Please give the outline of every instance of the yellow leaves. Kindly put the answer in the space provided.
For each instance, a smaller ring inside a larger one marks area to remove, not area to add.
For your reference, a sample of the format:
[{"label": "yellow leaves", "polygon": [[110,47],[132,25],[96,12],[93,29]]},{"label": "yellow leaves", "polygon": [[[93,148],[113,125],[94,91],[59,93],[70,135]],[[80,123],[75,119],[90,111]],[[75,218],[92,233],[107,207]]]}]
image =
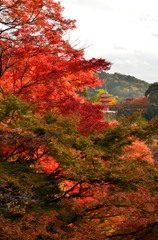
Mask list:
[{"label": "yellow leaves", "polygon": [[7,202],[7,206],[10,213],[15,214],[23,214],[21,215],[25,214],[26,210],[26,206],[24,205],[22,206],[18,204],[15,202],[12,201],[8,203]]}]

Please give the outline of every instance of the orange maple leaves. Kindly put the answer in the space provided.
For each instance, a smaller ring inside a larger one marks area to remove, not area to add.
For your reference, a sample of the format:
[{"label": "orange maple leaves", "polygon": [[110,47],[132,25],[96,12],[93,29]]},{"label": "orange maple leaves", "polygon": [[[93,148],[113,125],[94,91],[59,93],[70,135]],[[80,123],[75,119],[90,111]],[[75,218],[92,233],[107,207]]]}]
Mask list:
[{"label": "orange maple leaves", "polygon": [[5,92],[13,93],[32,102],[36,102],[41,108],[46,109],[58,106],[65,104],[65,99],[69,98],[73,100],[73,98],[78,99],[79,103],[81,100],[77,93],[78,91],[82,91],[89,86],[95,86],[100,83],[98,79],[95,75],[96,72],[102,70],[108,70],[110,66],[110,63],[102,59],[94,59],[86,60],[84,57],[84,53],[83,49],[75,49],[70,45],[68,41],[63,39],[63,37],[68,30],[72,30],[75,26],[73,20],[67,20],[62,17],[62,6],[54,1],[37,0],[32,2],[28,1],[3,1],[1,9],[4,16],[4,30],[1,34],[1,56],[2,67],[0,83]]}]

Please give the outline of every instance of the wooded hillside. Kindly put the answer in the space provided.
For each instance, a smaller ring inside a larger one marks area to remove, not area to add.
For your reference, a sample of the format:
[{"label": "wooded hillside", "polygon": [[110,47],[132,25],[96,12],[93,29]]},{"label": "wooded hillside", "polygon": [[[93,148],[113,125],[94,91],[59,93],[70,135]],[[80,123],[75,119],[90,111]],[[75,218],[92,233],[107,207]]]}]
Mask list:
[{"label": "wooded hillside", "polygon": [[[54,0],[1,0],[0,9],[0,145],[0,240],[136,240],[140,239],[151,240],[158,240],[158,164],[149,147],[149,143],[158,136],[158,116],[145,121],[138,121],[141,115],[125,115],[117,120],[109,121],[104,117],[106,102],[93,102],[86,98],[87,89],[98,87],[101,81],[98,77],[98,72],[105,72],[110,69],[111,63],[101,58],[97,59],[93,58],[88,60],[84,57],[84,49],[75,49],[65,36],[75,28],[75,21],[63,17],[62,13],[63,9],[60,3]],[[129,92],[129,82],[133,93],[144,94],[146,89],[141,86],[140,88],[132,81],[133,77],[126,76],[126,80],[119,78],[120,74],[114,74],[111,89],[115,89],[115,81],[118,88],[115,95],[123,91],[121,97],[126,97],[125,93]],[[155,86],[149,89],[146,94],[150,101],[155,101]],[[143,105],[139,98],[131,102],[137,106]],[[109,93],[108,79],[107,75],[107,86]],[[108,97],[105,93],[102,97]],[[105,89],[101,89],[100,94]]]},{"label": "wooded hillside", "polygon": [[104,79],[106,80],[105,84],[103,84],[104,89],[106,83],[106,88],[109,94],[111,94],[120,98],[127,97],[135,97],[144,96],[145,92],[148,88],[149,87],[149,83],[145,82],[146,81],[141,80],[129,75],[119,74],[121,73],[115,73],[113,74],[101,72],[98,75],[100,79]]}]

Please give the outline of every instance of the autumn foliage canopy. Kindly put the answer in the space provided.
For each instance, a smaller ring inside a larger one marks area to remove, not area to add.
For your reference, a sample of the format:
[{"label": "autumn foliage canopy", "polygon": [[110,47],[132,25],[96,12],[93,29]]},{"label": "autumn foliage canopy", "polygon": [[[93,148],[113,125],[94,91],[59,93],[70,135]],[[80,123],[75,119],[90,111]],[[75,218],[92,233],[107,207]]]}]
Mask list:
[{"label": "autumn foliage canopy", "polygon": [[78,96],[77,92],[81,92],[86,88],[90,86],[96,87],[99,83],[99,81],[95,74],[96,72],[101,71],[108,70],[110,66],[110,63],[102,59],[94,59],[86,60],[84,57],[84,49],[76,49],[71,46],[66,37],[67,32],[73,30],[75,27],[75,22],[71,20],[65,20],[61,14],[62,8],[60,4],[54,1],[34,0],[36,1],[1,1],[1,27],[2,29],[0,38],[1,42],[0,54],[1,64],[0,74],[1,78],[0,84],[3,89],[4,93],[13,93],[31,102],[35,102],[40,108],[48,109],[52,108],[59,109],[61,105],[65,105],[70,101],[84,101]]},{"label": "autumn foliage canopy", "polygon": [[157,119],[138,125],[135,117],[107,124],[103,117],[102,107],[100,103],[93,103],[85,98],[83,92],[90,87],[94,88],[101,83],[96,74],[100,71],[108,71],[111,65],[107,60],[94,58],[87,60],[84,56],[84,49],[69,43],[67,34],[75,28],[75,21],[63,17],[62,13],[63,9],[60,3],[53,0],[0,0],[0,152],[0,193],[2,197],[0,201],[0,238],[5,239],[33,239],[37,240],[52,239],[80,240],[127,239],[148,239],[155,240],[158,233],[158,212],[157,204],[158,200],[157,187],[158,169],[147,143],[157,133],[158,123]]}]

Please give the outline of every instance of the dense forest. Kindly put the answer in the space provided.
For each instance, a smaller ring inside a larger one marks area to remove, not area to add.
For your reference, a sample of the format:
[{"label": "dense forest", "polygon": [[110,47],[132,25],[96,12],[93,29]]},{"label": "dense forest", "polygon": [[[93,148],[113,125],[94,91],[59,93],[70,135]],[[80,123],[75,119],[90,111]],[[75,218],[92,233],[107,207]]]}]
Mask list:
[{"label": "dense forest", "polygon": [[136,97],[143,96],[145,92],[148,88],[149,87],[149,83],[145,82],[146,81],[141,80],[129,75],[126,75],[118,73],[111,74],[109,73],[99,73],[98,75],[100,79],[105,79],[106,81],[106,87],[108,92],[113,95],[121,98],[130,97]]},{"label": "dense forest", "polygon": [[[99,76],[106,76],[106,85],[109,91],[115,88],[115,96],[126,97],[127,88],[123,90],[122,85],[127,85],[119,78],[120,74],[114,74],[113,86],[109,87],[112,80],[108,80],[112,75],[106,73],[110,68],[111,64],[108,60],[94,58],[87,60],[84,56],[84,49],[74,48],[66,37],[67,33],[75,28],[75,21],[63,17],[62,13],[63,9],[60,3],[53,0],[1,0],[0,5],[0,127],[0,239],[5,240],[103,240],[107,239],[118,240],[158,240],[158,155],[157,151],[158,127],[158,115],[155,111],[158,105],[157,97],[158,87],[157,83],[150,85],[143,82],[139,82],[132,77],[125,77],[127,83],[132,81],[131,91],[139,93],[130,102],[120,105],[113,98],[113,107],[122,109],[117,118],[107,121],[104,114],[106,107],[97,97],[93,102],[87,95],[88,89],[102,88]],[[116,90],[115,81],[121,89]],[[140,86],[145,86],[140,91]]]},{"label": "dense forest", "polygon": [[149,83],[145,82],[146,81],[141,80],[129,75],[126,75],[118,73],[110,74],[112,73],[103,72],[101,72],[97,74],[99,78],[100,79],[104,81],[101,85],[100,87],[96,87],[96,89],[90,88],[88,92],[88,96],[92,97],[93,96],[96,94],[97,90],[102,88],[104,89],[110,94],[114,96],[117,96],[119,99],[131,97],[137,97],[144,96],[144,94],[149,87]]}]

